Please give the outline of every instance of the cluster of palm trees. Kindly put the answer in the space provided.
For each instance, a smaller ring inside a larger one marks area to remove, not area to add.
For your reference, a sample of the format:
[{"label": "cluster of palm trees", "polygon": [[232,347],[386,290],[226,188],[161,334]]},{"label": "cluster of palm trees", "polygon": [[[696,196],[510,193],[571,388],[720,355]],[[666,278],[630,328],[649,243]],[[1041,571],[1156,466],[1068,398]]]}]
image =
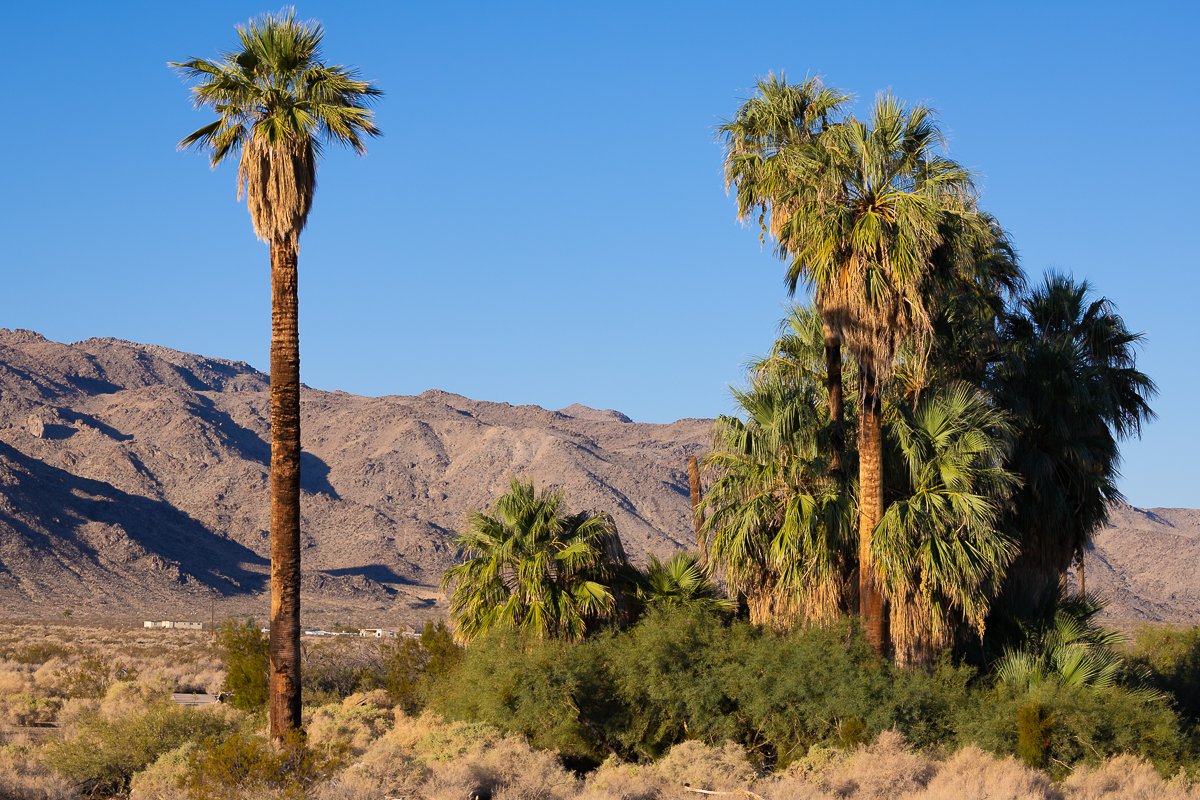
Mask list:
[{"label": "cluster of palm trees", "polygon": [[[969,629],[982,634],[998,611],[1054,616],[1059,576],[1081,554],[1117,492],[1118,442],[1149,418],[1153,384],[1135,368],[1137,342],[1107,301],[1092,299],[1088,285],[1055,275],[1028,293],[1011,247],[997,221],[980,209],[970,173],[948,157],[933,113],[883,94],[865,121],[847,113],[850,96],[811,78],[797,85],[770,75],[721,130],[726,146],[726,181],[735,192],[739,218],[756,218],[784,263],[788,291],[810,288],[812,308],[797,308],[771,355],[754,366],[749,389],[735,394],[745,416],[718,419],[712,452],[691,479],[700,552],[632,571],[608,516],[566,513],[561,494],[515,480],[490,514],[475,513],[458,541],[467,559],[446,574],[459,636],[466,641],[497,627],[571,639],[651,607],[687,604],[729,610],[710,578],[716,575],[757,621],[779,627],[821,623],[856,612],[871,645],[905,663],[924,661]],[[218,117],[179,143],[208,152],[213,166],[238,156],[238,197],[245,196],[255,232],[270,247],[272,310],[270,369],[271,618],[269,650],[270,725],[277,740],[300,725],[300,408],[297,281],[298,239],[311,211],[322,144],[337,143],[365,153],[365,140],[380,135],[369,106],[382,93],[350,68],[327,65],[321,56],[322,27],[284,11],[238,27],[239,46],[216,60],[197,58],[171,64],[190,80],[196,106],[212,109]]]},{"label": "cluster of palm trees", "polygon": [[1007,237],[996,220],[980,208],[971,173],[948,157],[933,112],[883,93],[863,121],[847,112],[848,95],[811,78],[797,84],[770,75],[720,130],[726,146],[725,174],[741,219],[755,219],[783,262],[788,292],[807,287],[812,305],[796,308],[770,356],[752,365],[748,389],[734,393],[743,415],[718,419],[713,450],[703,463],[709,483],[699,512],[702,558],[730,589],[745,596],[752,619],[779,627],[824,623],[844,613],[858,613],[867,641],[902,664],[926,662],[966,636],[1004,627],[1002,617],[1054,614],[1060,579],[1102,521],[1117,492],[1118,442],[1149,420],[1153,383],[1135,367],[1136,334],[1130,333],[1107,299],[1093,299],[1089,285],[1055,274],[1029,290]]}]

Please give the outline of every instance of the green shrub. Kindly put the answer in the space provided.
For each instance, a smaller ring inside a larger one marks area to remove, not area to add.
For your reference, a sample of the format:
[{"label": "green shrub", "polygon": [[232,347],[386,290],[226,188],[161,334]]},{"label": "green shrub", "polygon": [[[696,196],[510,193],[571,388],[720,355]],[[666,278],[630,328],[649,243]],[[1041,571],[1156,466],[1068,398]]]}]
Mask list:
[{"label": "green shrub", "polygon": [[1135,634],[1131,648],[1133,663],[1148,670],[1151,685],[1173,696],[1179,710],[1193,725],[1200,721],[1200,627],[1181,629],[1157,626],[1140,628]]},{"label": "green shrub", "polygon": [[395,644],[385,648],[383,655],[383,683],[398,706],[406,713],[411,715],[419,713],[426,706],[431,685],[447,676],[458,664],[462,658],[463,648],[456,644],[445,623],[428,621],[418,639],[406,638]]},{"label": "green shrub", "polygon": [[745,623],[724,624],[712,615],[684,610],[652,613],[632,629],[572,645],[495,637],[468,648],[459,668],[435,686],[431,707],[452,719],[479,720],[527,736],[535,746],[556,749],[574,765],[596,764],[610,754],[640,761],[655,759],[683,740],[696,739],[718,745],[727,740],[741,744],[768,765],[781,766],[804,754],[814,744],[854,745],[894,727],[920,747],[953,738],[957,709],[967,703],[970,670],[943,665],[931,672],[897,670],[878,659],[849,626],[776,635]]},{"label": "green shrub", "polygon": [[1017,706],[1016,729],[1016,755],[1029,767],[1040,768],[1044,763],[1048,740],[1047,734],[1053,724],[1053,718],[1045,718],[1040,704],[1035,701],[1030,701]]},{"label": "green shrub", "polygon": [[231,693],[230,702],[237,708],[252,712],[265,706],[268,698],[268,643],[253,619],[248,619],[245,624],[240,625],[230,620],[225,621],[217,632],[217,643],[222,653],[226,673],[224,689]]},{"label": "green shrub", "polygon": [[1166,701],[1122,688],[1065,687],[1047,684],[1033,691],[1021,691],[1005,686],[978,692],[973,712],[960,715],[959,740],[1001,755],[1017,755],[1027,762],[1039,759],[1034,742],[1041,745],[1040,762],[1057,779],[1065,775],[1072,766],[1081,763],[1095,764],[1107,757],[1129,752],[1153,762],[1163,775],[1174,774],[1181,767],[1194,762],[1195,756],[1178,718]]},{"label": "green shrub", "polygon": [[277,746],[263,737],[238,732],[226,737],[212,737],[204,740],[190,753],[184,787],[190,800],[241,800],[246,797],[291,799],[300,800],[308,796],[308,789],[337,765],[305,746],[298,735]]},{"label": "green shrub", "polygon": [[86,712],[76,719],[64,740],[50,744],[47,749],[47,763],[87,792],[95,794],[114,794],[127,790],[132,776],[154,762],[159,756],[188,742],[226,733],[230,724],[220,716],[206,711],[176,706],[169,701],[158,701],[139,713],[110,720],[95,712]]}]

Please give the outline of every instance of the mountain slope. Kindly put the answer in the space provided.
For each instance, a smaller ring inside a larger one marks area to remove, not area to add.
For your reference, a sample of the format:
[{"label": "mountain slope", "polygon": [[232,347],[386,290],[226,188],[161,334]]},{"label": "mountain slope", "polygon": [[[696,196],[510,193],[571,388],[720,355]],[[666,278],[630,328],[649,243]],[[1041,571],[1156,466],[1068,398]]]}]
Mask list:
[{"label": "mountain slope", "polygon": [[[158,608],[208,606],[209,599],[242,600],[263,588],[267,562],[268,378],[247,365],[110,339],[94,339],[66,346],[30,332],[0,330],[0,596],[21,613],[44,614],[68,607],[146,613]],[[664,554],[691,542],[685,463],[707,443],[709,423],[698,419],[656,426],[633,423],[619,413],[574,406],[561,412],[477,401],[434,390],[415,397],[371,398],[306,389],[302,393],[303,553],[310,610],[426,606],[443,569],[454,560],[453,533],[470,509],[487,507],[514,474],[563,487],[572,506],[611,512],[631,555]]]}]

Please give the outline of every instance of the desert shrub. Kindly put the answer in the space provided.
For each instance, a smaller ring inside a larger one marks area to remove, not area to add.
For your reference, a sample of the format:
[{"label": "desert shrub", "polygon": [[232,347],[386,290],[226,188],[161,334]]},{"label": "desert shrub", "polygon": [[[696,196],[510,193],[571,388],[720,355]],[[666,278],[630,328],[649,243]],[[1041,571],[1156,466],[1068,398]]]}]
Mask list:
[{"label": "desert shrub", "polygon": [[1193,724],[1200,721],[1200,626],[1183,629],[1155,626],[1142,628],[1135,633],[1131,648],[1132,661],[1146,670],[1150,678],[1150,683],[1173,697],[1180,712]]},{"label": "desert shrub", "polygon": [[64,702],[60,698],[46,697],[28,692],[23,692],[18,694],[0,695],[0,719],[17,726],[30,726],[45,725],[54,722]]},{"label": "desert shrub", "polygon": [[196,746],[195,742],[188,742],[163,754],[145,769],[135,774],[132,778],[130,788],[130,800],[176,800],[182,795],[187,779],[191,755]]},{"label": "desert shrub", "polygon": [[383,683],[397,704],[409,715],[419,713],[428,701],[431,685],[445,678],[457,665],[462,657],[463,649],[455,643],[451,634],[445,623],[428,621],[418,639],[407,638],[386,647],[383,652]]},{"label": "desert shrub", "polygon": [[480,640],[467,649],[459,666],[431,687],[430,708],[451,720],[479,721],[494,726],[500,731],[524,735],[535,747],[558,751],[575,766],[596,766],[615,746],[610,740],[615,714],[612,680],[597,657],[597,643],[587,642],[575,645],[553,640],[527,643],[511,633],[501,632]]},{"label": "desert shrub", "polygon": [[114,681],[133,681],[138,677],[138,670],[121,662],[115,662],[96,654],[89,654],[61,668],[57,676],[58,690],[67,698],[98,698],[104,696]]},{"label": "desert shrub", "polygon": [[71,649],[57,642],[47,641],[40,642],[23,643],[0,649],[0,658],[22,664],[42,664],[55,658],[64,658],[70,655]]},{"label": "desert shrub", "polygon": [[371,695],[352,695],[340,704],[322,706],[313,710],[305,723],[309,746],[332,758],[346,758],[360,755],[392,725],[393,713],[372,701]]},{"label": "desert shrub", "polygon": [[423,763],[414,757],[410,747],[396,736],[386,735],[372,743],[359,759],[335,778],[320,787],[316,796],[322,800],[376,800],[381,797],[415,797],[425,778],[426,769]]},{"label": "desert shrub", "polygon": [[852,797],[863,800],[888,800],[895,797],[910,796],[923,790],[934,774],[935,764],[927,754],[914,750],[901,735],[893,731],[884,731],[874,742],[840,754],[815,773],[817,785],[838,797]]},{"label": "desert shrub", "polygon": [[75,800],[78,795],[67,779],[50,771],[32,747],[21,745],[0,745],[0,796],[6,800]]},{"label": "desert shrub", "polygon": [[202,710],[180,707],[166,701],[157,701],[138,713],[118,718],[106,718],[98,710],[81,713],[71,724],[63,740],[47,745],[47,762],[57,772],[91,793],[117,793],[127,789],[134,774],[144,769],[161,755],[187,742],[226,733],[231,725],[222,715]]},{"label": "desert shrub", "polygon": [[1012,758],[998,758],[973,746],[967,746],[937,766],[937,772],[922,792],[913,795],[911,800],[961,800],[968,797],[978,797],[993,800],[1062,800],[1045,774],[1030,768]]},{"label": "desert shrub", "polygon": [[1084,765],[1075,770],[1062,784],[1063,800],[1194,800],[1200,797],[1200,789],[1189,787],[1181,776],[1169,781],[1164,780],[1151,764],[1134,756],[1125,755],[1116,757],[1094,766]]},{"label": "desert shrub", "polygon": [[302,688],[306,702],[318,705],[337,703],[354,693],[366,692],[384,687],[384,659],[380,642],[375,639],[362,639],[358,637],[339,637],[331,640],[306,641],[302,643]]},{"label": "desert shrub", "polygon": [[299,735],[276,746],[265,737],[239,732],[223,737],[215,736],[204,739],[189,754],[183,787],[189,800],[241,800],[248,797],[259,799],[300,800],[308,796],[312,787],[329,773],[336,764],[304,744]]},{"label": "desert shrub", "polygon": [[853,746],[895,727],[919,747],[953,738],[959,708],[968,705],[970,670],[943,665],[932,671],[895,669],[874,655],[849,626],[777,635],[744,623],[727,625],[711,615],[686,611],[651,614],[627,632],[597,637],[577,645],[494,637],[468,648],[458,669],[435,687],[431,707],[450,718],[486,721],[505,731],[521,733],[539,747],[558,750],[575,766],[595,765],[613,752],[626,760],[651,761],[687,738],[718,745],[729,739],[744,746],[766,766],[783,766],[819,742]]},{"label": "desert shrub", "polygon": [[217,632],[217,643],[222,653],[226,673],[224,687],[231,695],[230,702],[237,708],[248,711],[256,710],[265,706],[268,696],[268,642],[252,619],[248,619],[245,624],[240,625],[230,620],[225,621]]},{"label": "desert shrub", "polygon": [[[1055,777],[1062,777],[1073,766],[1080,763],[1094,764],[1107,757],[1125,753],[1138,755],[1153,762],[1163,774],[1172,774],[1195,759],[1189,740],[1181,727],[1180,720],[1166,701],[1122,688],[1067,687],[1048,684],[1031,691],[1020,691],[1003,686],[980,693],[974,712],[960,716],[959,741],[973,743],[996,754],[1015,755],[1039,763],[1032,741],[1019,749],[1023,735],[1041,746],[1040,761]],[[1020,733],[1020,726],[1026,726],[1026,733]]]}]

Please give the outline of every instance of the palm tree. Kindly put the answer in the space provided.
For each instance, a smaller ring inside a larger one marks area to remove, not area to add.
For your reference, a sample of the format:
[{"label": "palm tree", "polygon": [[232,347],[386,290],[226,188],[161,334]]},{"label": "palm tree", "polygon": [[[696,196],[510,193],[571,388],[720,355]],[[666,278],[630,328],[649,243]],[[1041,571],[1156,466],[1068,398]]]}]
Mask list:
[{"label": "palm tree", "polygon": [[540,638],[582,639],[592,625],[614,617],[619,607],[614,586],[621,581],[627,562],[613,522],[607,515],[587,512],[566,514],[562,492],[554,490],[535,491],[533,483],[513,478],[508,491],[496,501],[491,515],[475,512],[469,515],[467,528],[455,538],[466,560],[448,569],[443,578],[443,589],[453,587],[449,610],[456,624],[455,637],[465,643],[495,630],[512,630]]},{"label": "palm tree", "polygon": [[1162,696],[1150,686],[1147,671],[1127,661],[1117,649],[1128,639],[1122,634],[1102,628],[1095,619],[1105,605],[1095,597],[1088,594],[1070,597],[1060,592],[1055,603],[1055,613],[1048,623],[1035,626],[1025,632],[1025,640],[1020,648],[1008,648],[992,666],[997,681],[1024,691],[1032,691],[1045,684],[1075,688],[1107,689],[1122,684],[1144,699],[1154,699]]},{"label": "palm tree", "polygon": [[1107,298],[1093,298],[1089,284],[1052,273],[1007,316],[1003,332],[1003,351],[991,388],[1001,405],[1012,411],[1017,434],[1010,467],[1024,479],[1009,525],[1020,535],[1021,553],[1010,571],[1006,594],[1016,608],[1022,596],[1051,596],[1073,559],[1081,556],[1095,531],[1106,522],[1109,504],[1122,498],[1116,486],[1119,466],[1119,440],[1140,433],[1142,424],[1154,417],[1148,401],[1156,392],[1153,381],[1136,368],[1136,350],[1143,337],[1130,331]]},{"label": "palm tree", "polygon": [[720,596],[719,590],[704,574],[696,554],[680,551],[664,563],[652,554],[647,568],[641,577],[638,595],[641,604],[648,609],[668,609],[687,608],[708,611],[732,611],[736,609],[736,603]]},{"label": "palm tree", "polygon": [[[764,238],[769,231],[775,240],[777,255],[790,262],[787,273],[788,292],[793,294],[806,271],[805,263],[796,259],[789,229],[801,197],[813,188],[811,182],[797,179],[797,174],[787,168],[785,155],[791,149],[810,143],[831,125],[831,120],[849,100],[849,94],[823,86],[819,79],[810,77],[800,84],[789,84],[784,76],[769,75],[756,83],[757,95],[745,101],[733,118],[717,128],[725,143],[725,188],[735,190],[738,219],[744,221],[756,215]],[[842,405],[843,396],[841,342],[832,326],[826,324],[823,329],[825,372],[831,423],[834,429],[832,465],[835,471],[840,470]],[[818,290],[814,299],[819,310],[822,296]]]},{"label": "palm tree", "polygon": [[171,64],[193,83],[192,92],[196,106],[214,109],[219,118],[183,138],[179,147],[208,151],[213,168],[239,153],[238,196],[245,197],[256,235],[270,246],[272,297],[272,331],[270,356],[271,516],[270,728],[277,739],[301,725],[300,638],[300,402],[297,275],[298,239],[312,207],[318,158],[324,141],[345,144],[360,154],[365,153],[364,138],[380,135],[367,104],[382,93],[347,67],[325,65],[321,55],[322,27],[316,22],[298,22],[291,11],[278,15],[266,15],[237,28],[241,46],[216,60],[198,58]]},{"label": "palm tree", "polygon": [[952,643],[960,619],[981,635],[991,600],[997,593],[1006,568],[1017,553],[1016,543],[997,527],[1017,478],[1002,467],[1009,448],[1010,430],[1006,413],[992,406],[984,393],[965,383],[956,383],[926,395],[914,411],[900,405],[889,429],[907,476],[901,496],[889,504],[872,542],[875,560],[891,603],[890,632],[897,664],[930,663],[937,651]]},{"label": "palm tree", "polygon": [[822,313],[859,365],[859,607],[866,637],[878,653],[887,650],[886,606],[874,564],[872,536],[884,513],[882,384],[892,370],[896,350],[911,336],[918,343],[913,352],[922,353],[932,327],[928,290],[935,267],[935,255],[948,232],[970,230],[987,224],[974,207],[974,191],[968,171],[939,152],[942,138],[931,112],[923,106],[907,108],[889,94],[878,97],[869,124],[849,117],[808,145],[787,152],[788,165],[798,179],[817,187],[804,195],[791,219],[788,242],[820,295]]},{"label": "palm tree", "polygon": [[829,460],[821,436],[828,423],[818,386],[791,386],[762,377],[748,390],[733,393],[747,419],[722,415],[714,426],[714,447],[705,460],[705,468],[714,476],[704,501],[709,514],[702,527],[701,546],[705,565],[722,576],[730,591],[745,594],[752,622],[787,628],[798,622],[821,624],[832,620],[846,608],[848,562],[852,549],[851,502],[840,481],[830,475]]}]

